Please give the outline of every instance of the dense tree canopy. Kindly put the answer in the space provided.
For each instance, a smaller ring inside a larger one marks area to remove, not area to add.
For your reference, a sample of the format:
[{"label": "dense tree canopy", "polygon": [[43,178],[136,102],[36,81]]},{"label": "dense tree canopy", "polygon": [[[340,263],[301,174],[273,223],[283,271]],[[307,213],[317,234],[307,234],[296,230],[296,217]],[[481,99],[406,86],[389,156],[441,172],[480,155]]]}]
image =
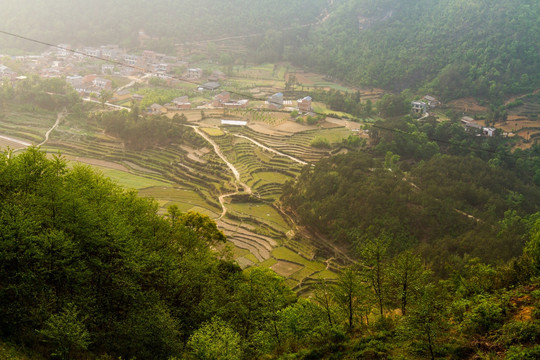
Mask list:
[{"label": "dense tree canopy", "polygon": [[471,95],[495,100],[505,95],[529,91],[540,86],[538,75],[540,34],[538,30],[539,8],[534,0],[511,1],[507,0],[474,0],[465,2],[460,0],[400,0],[346,0],[339,2],[328,20],[309,34],[309,39],[292,59],[296,63],[313,67],[319,71],[351,83],[368,85],[397,90],[423,87],[446,100]]}]

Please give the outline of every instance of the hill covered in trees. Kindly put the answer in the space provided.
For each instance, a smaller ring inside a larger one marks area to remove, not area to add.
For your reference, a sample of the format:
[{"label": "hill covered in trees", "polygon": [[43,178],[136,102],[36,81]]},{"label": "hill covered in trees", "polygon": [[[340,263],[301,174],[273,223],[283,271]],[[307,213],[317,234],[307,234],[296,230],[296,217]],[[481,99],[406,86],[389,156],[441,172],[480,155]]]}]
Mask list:
[{"label": "hill covered in trees", "polygon": [[[524,222],[513,216],[502,231],[512,231],[514,225],[528,230],[513,231],[524,236],[524,253],[496,266],[483,263],[473,258],[464,258],[443,281],[438,281],[416,252],[393,250],[397,233],[386,232],[366,234],[358,247],[359,263],[344,269],[335,282],[321,281],[313,288],[310,299],[299,298],[271,271],[258,268],[243,271],[221,250],[224,236],[207,217],[193,213],[181,213],[172,206],[166,217],[158,216],[155,203],[120,188],[87,167],[68,168],[62,158],[49,159],[37,149],[31,148],[21,154],[3,153],[0,158],[0,357],[82,359],[136,358],[141,359],[336,359],[370,358],[374,359],[467,358],[535,359],[540,353],[539,303],[540,247],[540,220],[530,217]],[[374,195],[383,196],[379,190],[371,189]]]},{"label": "hill covered in trees", "polygon": [[[140,0],[108,2],[100,0],[91,2],[79,0],[47,2],[32,0],[19,1],[7,0],[0,3],[0,12],[8,15],[1,29],[52,43],[68,43],[74,46],[116,43],[134,49],[140,45],[139,31],[144,31],[152,40],[147,45],[171,53],[175,52],[175,44],[247,35],[244,41],[250,50],[247,54],[235,53],[236,61],[272,62],[285,60],[357,86],[364,85],[399,91],[409,88],[433,93],[445,100],[468,96],[480,97],[495,103],[510,95],[526,93],[540,87],[538,74],[540,34],[538,27],[539,9],[535,0],[470,0],[420,0],[334,0],[255,1],[237,0],[226,2],[210,0],[195,1],[189,0],[180,1],[162,0],[149,2]],[[0,41],[4,48],[34,49],[36,44],[2,35]]]},{"label": "hill covered in trees", "polygon": [[446,100],[466,96],[473,96],[495,99],[512,94],[526,92],[539,87],[540,81],[538,77],[540,33],[538,26],[539,8],[534,0],[515,1],[505,0],[474,0],[470,1],[452,0],[439,1],[346,0],[337,3],[336,8],[325,22],[310,33],[307,41],[295,62],[303,63],[324,73],[355,84],[362,84],[396,90],[424,88],[435,93]]},{"label": "hill covered in trees", "polygon": [[[313,23],[326,5],[326,0],[297,0],[288,2],[260,0],[236,0],[228,1],[202,0],[198,1],[188,0],[159,0],[155,1],[137,0],[122,0],[113,2],[100,0],[90,2],[82,0],[45,2],[37,0],[14,1],[7,0],[0,3],[0,12],[7,14],[2,30],[14,32],[24,36],[56,44],[65,43],[75,46],[94,46],[114,43],[129,47],[139,47],[139,31],[144,31],[150,37],[159,38],[163,48],[174,51],[174,44],[180,42],[189,42],[243,35],[260,34],[270,30],[275,30]],[[28,49],[36,46],[34,44],[3,36],[0,42],[5,47]]]}]

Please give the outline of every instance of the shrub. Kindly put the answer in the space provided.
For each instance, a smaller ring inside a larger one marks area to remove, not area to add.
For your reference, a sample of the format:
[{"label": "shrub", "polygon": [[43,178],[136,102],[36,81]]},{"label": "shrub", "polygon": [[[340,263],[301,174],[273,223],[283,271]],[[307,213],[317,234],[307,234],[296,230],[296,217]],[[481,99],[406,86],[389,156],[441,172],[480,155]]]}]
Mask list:
[{"label": "shrub", "polygon": [[504,318],[504,312],[500,304],[488,298],[489,299],[483,299],[475,306],[474,306],[470,312],[466,314],[463,323],[464,329],[467,333],[474,334],[484,334],[497,329],[501,326]]},{"label": "shrub", "polygon": [[540,324],[534,322],[528,321],[518,321],[505,324],[500,330],[500,334],[498,340],[501,344],[506,346],[516,344],[525,344],[529,343],[532,344],[540,342]]},{"label": "shrub", "polygon": [[331,147],[329,141],[325,138],[319,137],[317,137],[313,139],[310,144],[312,147],[319,148],[329,148]]},{"label": "shrub", "polygon": [[506,360],[534,360],[540,358],[540,345],[536,345],[531,348],[528,348],[520,346],[511,346],[506,355]]}]

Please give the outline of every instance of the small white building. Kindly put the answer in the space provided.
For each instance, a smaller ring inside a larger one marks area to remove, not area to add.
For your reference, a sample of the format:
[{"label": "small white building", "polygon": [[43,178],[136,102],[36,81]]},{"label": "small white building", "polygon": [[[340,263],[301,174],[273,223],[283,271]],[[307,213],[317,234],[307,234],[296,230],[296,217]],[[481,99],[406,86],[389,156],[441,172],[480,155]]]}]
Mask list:
[{"label": "small white building", "polygon": [[425,114],[427,111],[428,105],[426,102],[422,101],[412,101],[411,104],[412,112],[416,114]]}]

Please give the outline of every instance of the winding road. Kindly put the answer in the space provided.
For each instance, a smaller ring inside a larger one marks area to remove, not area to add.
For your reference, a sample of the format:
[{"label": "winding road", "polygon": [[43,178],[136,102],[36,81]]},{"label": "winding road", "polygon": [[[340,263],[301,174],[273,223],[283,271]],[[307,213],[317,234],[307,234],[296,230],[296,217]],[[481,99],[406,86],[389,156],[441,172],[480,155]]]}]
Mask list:
[{"label": "winding road", "polygon": [[44,145],[49,139],[50,133],[56,129],[60,123],[61,120],[65,117],[67,113],[67,109],[65,108],[61,111],[63,112],[58,113],[56,121],[54,125],[46,132],[44,141],[37,145],[38,147]]},{"label": "winding road", "polygon": [[[237,195],[242,193],[245,194],[253,194],[252,188],[243,182],[241,180],[239,171],[227,159],[220,149],[218,144],[207,134],[197,126],[191,125],[186,125],[193,128],[195,132],[213,146],[215,152],[227,165],[235,177],[235,185],[237,189],[236,192],[220,195],[218,199],[223,211],[217,220],[221,219],[226,215],[227,211],[225,204],[225,198]],[[293,161],[307,166],[308,163],[302,160],[296,158],[264,145],[259,142],[244,135],[236,134],[232,134],[233,136],[245,139],[265,150],[276,154],[280,156],[286,157]],[[239,184],[243,189],[243,191],[239,190]]]},{"label": "winding road", "polygon": [[[208,135],[202,131],[197,126],[187,125],[193,128],[195,132],[213,146],[215,152],[227,165],[232,172],[235,178],[236,191],[232,193],[224,194],[220,195],[218,199],[220,204],[222,208],[222,212],[217,220],[221,219],[226,215],[227,211],[225,204],[225,198],[237,195],[242,193],[247,194],[252,194],[252,189],[246,184],[241,181],[240,175],[239,171],[235,168],[233,164],[229,162],[225,156],[220,149],[217,143]],[[239,190],[239,186],[243,187],[243,191]]]},{"label": "winding road", "polygon": [[278,155],[286,157],[294,161],[303,165],[307,165],[308,163],[299,159],[295,158],[294,157],[278,151],[274,149],[268,147],[260,143],[255,140],[248,137],[244,135],[236,134],[232,134],[233,136],[245,139],[266,150],[274,153]]}]

